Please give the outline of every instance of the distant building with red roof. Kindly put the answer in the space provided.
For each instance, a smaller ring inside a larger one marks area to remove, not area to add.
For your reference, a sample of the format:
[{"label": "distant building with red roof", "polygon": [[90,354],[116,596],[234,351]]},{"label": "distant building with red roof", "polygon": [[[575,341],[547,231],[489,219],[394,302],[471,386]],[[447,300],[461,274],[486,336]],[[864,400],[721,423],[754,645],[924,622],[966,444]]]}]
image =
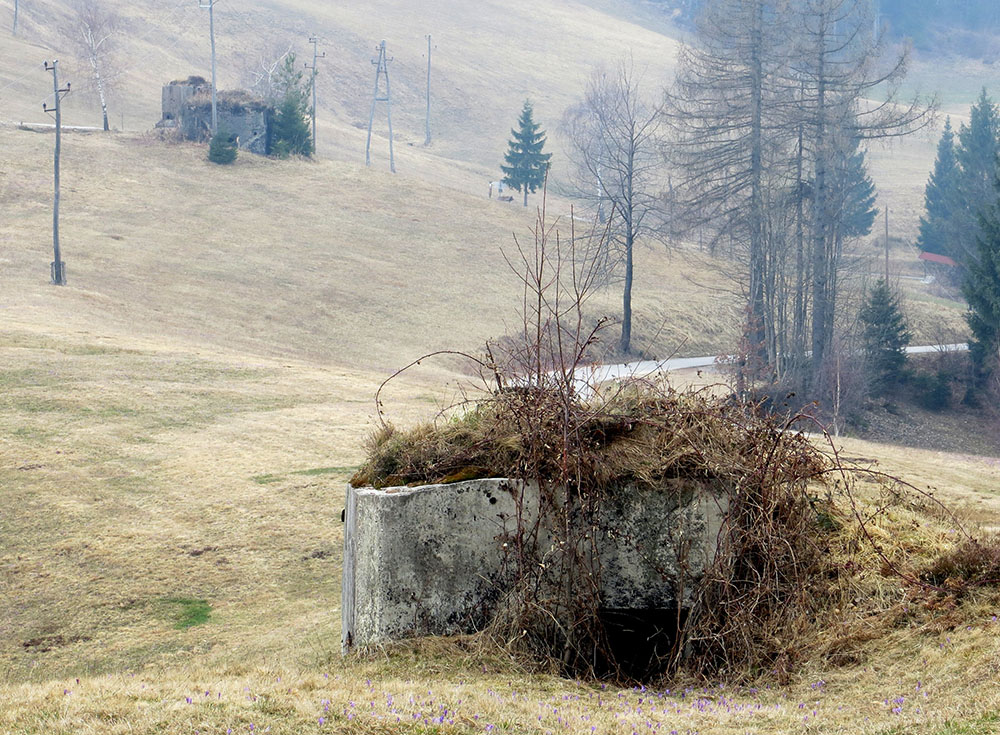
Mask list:
[{"label": "distant building with red roof", "polygon": [[925,252],[921,252],[919,259],[952,267],[958,267],[958,263],[950,257],[933,253]]}]

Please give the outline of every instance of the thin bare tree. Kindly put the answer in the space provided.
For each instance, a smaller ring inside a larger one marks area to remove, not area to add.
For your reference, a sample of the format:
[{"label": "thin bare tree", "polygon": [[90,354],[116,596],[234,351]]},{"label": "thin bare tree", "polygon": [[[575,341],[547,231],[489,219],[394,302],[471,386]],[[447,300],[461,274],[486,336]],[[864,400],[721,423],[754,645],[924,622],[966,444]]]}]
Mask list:
[{"label": "thin bare tree", "polygon": [[79,57],[89,66],[90,77],[101,107],[104,131],[109,131],[108,99],[123,71],[119,62],[117,42],[122,30],[122,19],[112,8],[98,0],[76,0],[72,6],[72,14],[69,26],[64,32],[75,48]]},{"label": "thin bare tree", "polygon": [[272,103],[277,103],[284,91],[280,83],[281,76],[280,72],[287,57],[292,51],[292,43],[274,43],[267,47],[243,55],[240,63],[242,68],[241,77],[243,86],[258,96]]},{"label": "thin bare tree", "polygon": [[658,233],[656,214],[662,210],[659,194],[662,176],[659,135],[662,118],[659,105],[650,103],[641,93],[641,75],[635,71],[633,59],[626,57],[611,68],[597,68],[590,78],[583,99],[566,111],[561,126],[571,143],[570,158],[574,168],[574,192],[577,197],[594,202],[600,220],[608,207],[612,219],[607,240],[613,251],[600,254],[608,259],[612,269],[622,266],[624,279],[622,325],[619,347],[622,354],[630,352],[632,326],[632,296],[635,246],[639,242]]},{"label": "thin bare tree", "polygon": [[682,53],[677,82],[668,95],[667,114],[676,135],[668,150],[679,179],[680,202],[686,205],[686,221],[724,236],[736,244],[737,270],[747,302],[742,371],[779,377],[790,371],[794,380],[823,392],[824,363],[833,341],[838,312],[838,275],[843,263],[843,246],[852,233],[846,221],[854,215],[847,194],[844,166],[852,160],[860,142],[909,134],[929,122],[933,106],[918,100],[900,101],[897,91],[906,69],[906,53],[885,59],[887,49],[872,38],[869,0],[707,0],[699,23],[697,43]]}]

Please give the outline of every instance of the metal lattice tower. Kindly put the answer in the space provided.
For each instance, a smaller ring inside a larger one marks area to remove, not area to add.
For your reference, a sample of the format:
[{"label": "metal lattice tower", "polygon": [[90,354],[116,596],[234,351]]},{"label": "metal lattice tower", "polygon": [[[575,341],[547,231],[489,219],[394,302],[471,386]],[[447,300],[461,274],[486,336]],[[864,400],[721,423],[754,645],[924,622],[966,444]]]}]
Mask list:
[{"label": "metal lattice tower", "polygon": [[[394,174],[396,171],[394,161],[393,138],[391,115],[391,104],[390,87],[388,71],[388,63],[393,60],[386,56],[386,43],[383,39],[377,48],[378,54],[378,60],[372,60],[372,64],[376,66],[376,70],[374,90],[369,123],[366,147],[366,165],[370,167],[371,161],[370,155],[372,132],[377,102],[386,102],[389,139],[390,169]],[[383,78],[384,80],[384,93],[380,92]]]}]

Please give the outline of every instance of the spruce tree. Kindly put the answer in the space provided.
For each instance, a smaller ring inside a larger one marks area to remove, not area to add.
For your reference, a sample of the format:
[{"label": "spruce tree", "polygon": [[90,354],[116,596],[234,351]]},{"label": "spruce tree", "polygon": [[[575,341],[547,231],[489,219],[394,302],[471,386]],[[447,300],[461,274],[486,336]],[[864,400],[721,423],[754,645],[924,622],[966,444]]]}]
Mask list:
[{"label": "spruce tree", "polygon": [[279,72],[277,84],[280,94],[279,101],[272,120],[270,146],[271,153],[284,159],[291,155],[310,156],[313,151],[311,130],[310,126],[309,87],[311,80],[300,70],[296,69],[296,55],[290,52]]},{"label": "spruce tree", "polygon": [[[839,191],[842,204],[842,214],[839,225],[839,235],[844,238],[854,238],[864,236],[870,233],[879,210],[874,206],[876,201],[876,188],[867,171],[867,164],[864,150],[858,150],[844,157],[835,170],[830,184]],[[857,147],[858,142],[854,141],[852,146]]]},{"label": "spruce tree", "polygon": [[906,359],[906,348],[911,339],[901,307],[899,296],[895,294],[884,279],[880,279],[868,295],[859,313],[865,357],[870,373],[873,388],[884,388],[896,383],[901,378]]},{"label": "spruce tree", "polygon": [[232,134],[225,125],[220,125],[216,133],[211,139],[209,148],[208,157],[211,162],[224,165],[233,163],[236,159],[238,154],[238,142],[235,135]]},{"label": "spruce tree", "polygon": [[944,131],[938,145],[934,169],[925,188],[925,213],[920,220],[917,244],[922,251],[954,257],[953,250],[949,247],[948,234],[953,204],[956,200],[959,171],[957,166],[954,136],[949,117],[946,119]]},{"label": "spruce tree", "polygon": [[962,124],[959,131],[956,158],[959,170],[958,182],[951,203],[951,216],[949,230],[949,247],[953,258],[961,264],[967,266],[975,259],[981,217],[994,200],[994,183],[997,173],[996,157],[1000,151],[1000,112],[984,88],[979,98],[970,111],[970,121],[968,125]]},{"label": "spruce tree", "polygon": [[546,138],[538,123],[533,122],[533,109],[530,101],[526,100],[518,121],[518,128],[511,130],[512,137],[507,152],[504,157],[506,165],[500,166],[504,174],[503,183],[523,193],[525,208],[527,205],[527,197],[529,192],[533,193],[544,184],[551,154],[542,152]]},{"label": "spruce tree", "polygon": [[978,374],[983,377],[996,371],[1000,362],[1000,208],[995,204],[981,220],[981,231],[977,241],[976,257],[969,265],[963,289],[969,308],[966,316],[972,335],[970,342],[970,353]]}]

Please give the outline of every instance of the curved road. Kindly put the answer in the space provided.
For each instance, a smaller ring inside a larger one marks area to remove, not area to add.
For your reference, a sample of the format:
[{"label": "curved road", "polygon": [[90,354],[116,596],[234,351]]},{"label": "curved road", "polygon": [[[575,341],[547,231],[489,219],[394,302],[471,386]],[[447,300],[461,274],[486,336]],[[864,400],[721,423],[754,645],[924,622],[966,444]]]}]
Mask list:
[{"label": "curved road", "polygon": [[[574,379],[579,390],[583,393],[588,392],[591,386],[614,380],[645,377],[660,373],[695,368],[715,368],[719,359],[719,356],[676,358],[660,361],[642,361],[623,364],[585,366],[576,369]],[[906,347],[907,354],[924,354],[934,352],[955,352],[968,350],[968,344],[951,344],[949,345],[927,345]]]}]

